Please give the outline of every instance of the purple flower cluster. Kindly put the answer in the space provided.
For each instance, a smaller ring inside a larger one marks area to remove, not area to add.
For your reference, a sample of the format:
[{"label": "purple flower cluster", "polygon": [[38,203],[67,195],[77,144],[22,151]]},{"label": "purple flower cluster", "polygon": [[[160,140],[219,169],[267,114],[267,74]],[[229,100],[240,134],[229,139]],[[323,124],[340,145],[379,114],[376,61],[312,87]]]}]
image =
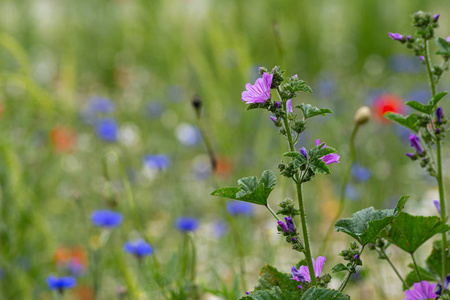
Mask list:
[{"label": "purple flower cluster", "polygon": [[[411,147],[415,150],[418,155],[421,156],[424,154],[424,150],[420,143],[420,141],[419,137],[414,134],[410,134],[409,138]],[[415,154],[411,153],[406,153],[407,156],[411,158],[413,158]]]}]

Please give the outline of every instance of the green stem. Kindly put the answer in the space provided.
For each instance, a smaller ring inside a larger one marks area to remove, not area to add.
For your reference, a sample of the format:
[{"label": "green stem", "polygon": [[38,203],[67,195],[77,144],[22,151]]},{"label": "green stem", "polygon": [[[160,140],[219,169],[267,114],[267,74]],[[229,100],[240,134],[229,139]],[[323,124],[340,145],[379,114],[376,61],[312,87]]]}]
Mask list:
[{"label": "green stem", "polygon": [[344,209],[345,201],[345,190],[349,177],[354,160],[355,154],[355,137],[359,127],[359,126],[356,122],[350,138],[350,155],[348,163],[343,179],[341,186],[340,193],[340,197],[339,206],[335,216],[332,221],[326,235],[320,250],[319,253],[324,253],[326,250],[328,241],[334,228],[335,223],[337,222]]},{"label": "green stem", "polygon": [[191,236],[189,235],[188,234],[188,238],[191,245],[192,252],[191,269],[191,281],[194,282],[195,282],[196,274],[196,258],[197,254],[196,253],[196,249],[195,244]]},{"label": "green stem", "polygon": [[408,289],[408,285],[407,284],[403,278],[395,267],[383,248],[380,249],[382,250],[380,250],[383,256],[388,262],[398,277],[402,282],[404,286],[405,289]]},{"label": "green stem", "polygon": [[[226,205],[224,198],[220,198],[220,203],[222,207],[222,211],[224,212],[226,219],[229,225],[235,242],[240,262],[239,264],[240,272],[241,287],[243,291],[246,291],[246,286],[247,286],[245,278],[246,268],[243,248],[239,233],[233,218],[228,211]],[[197,125],[202,135],[207,151],[208,155],[210,159],[211,165],[213,172],[215,171],[216,167],[216,157],[211,143],[207,135],[202,122],[201,117],[200,111],[197,111],[196,115],[197,117]],[[212,179],[214,187],[218,189],[218,185],[213,175]]]},{"label": "green stem", "polygon": [[[341,284],[339,288],[339,292],[343,292],[343,291],[345,288],[347,284],[348,283],[352,273],[350,272],[349,271],[346,275],[346,276]],[[362,254],[364,249],[364,245],[361,249],[360,253],[360,257]],[[356,263],[354,262],[352,266],[352,268],[354,268],[356,267]]]},{"label": "green stem", "polygon": [[419,270],[418,271],[418,267],[414,257],[413,253],[411,253],[411,256],[413,263],[415,271],[418,277],[419,281],[422,281]]},{"label": "green stem", "polygon": [[[440,213],[441,221],[445,223],[447,222],[446,217],[446,208],[444,188],[442,172],[442,167],[441,144],[441,140],[438,139],[436,143],[436,151],[437,175],[436,177],[439,191]],[[428,40],[425,43],[425,61],[427,69],[428,77],[433,98],[436,94],[435,84],[431,70],[431,62],[429,54],[429,49]],[[444,280],[448,273],[447,240],[446,233],[442,233],[442,269],[441,280]]]},{"label": "green stem", "polygon": [[183,253],[182,259],[182,263],[180,275],[180,280],[184,279],[186,274],[187,265],[188,257],[188,233],[184,233],[183,236],[182,254]]},{"label": "green stem", "polygon": [[[306,220],[306,216],[303,197],[302,192],[302,188],[300,179],[298,171],[294,176],[297,191],[297,195],[300,213],[300,217],[304,243],[305,247],[305,257],[310,275],[312,285],[315,286],[317,285],[315,274],[313,266],[312,259],[308,229]],[[283,108],[286,113],[283,117],[284,124],[287,135],[289,147],[290,151],[294,153],[295,149],[292,138],[291,131],[287,117],[286,102],[282,101]],[[279,90],[277,88],[278,95],[280,96]],[[281,96],[279,100],[283,100]]]},{"label": "green stem", "polygon": [[273,210],[272,210],[268,204],[267,203],[266,207],[269,211],[274,217],[275,218],[276,218],[278,222],[280,220]]}]

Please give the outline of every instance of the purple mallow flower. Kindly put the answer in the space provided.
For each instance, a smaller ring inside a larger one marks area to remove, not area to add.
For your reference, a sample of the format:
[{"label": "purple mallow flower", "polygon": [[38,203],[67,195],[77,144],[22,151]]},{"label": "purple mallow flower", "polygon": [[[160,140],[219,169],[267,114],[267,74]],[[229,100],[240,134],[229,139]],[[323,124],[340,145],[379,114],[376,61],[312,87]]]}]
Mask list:
[{"label": "purple mallow flower", "polygon": [[291,217],[285,217],[285,221],[288,229],[290,232],[295,232],[296,230],[295,225]]},{"label": "purple mallow flower", "polygon": [[299,151],[305,158],[306,160],[307,158],[307,151],[305,147],[302,147]]},{"label": "purple mallow flower", "polygon": [[450,273],[449,276],[448,274],[444,280],[444,285],[442,286],[440,282],[436,284],[438,285],[437,286],[434,292],[438,295],[442,295],[442,291],[445,290],[447,290],[450,283]]},{"label": "purple mallow flower", "polygon": [[446,42],[450,43],[450,37],[447,37],[446,40]]},{"label": "purple mallow flower", "polygon": [[439,19],[440,15],[441,14],[436,14],[433,16],[433,20],[436,21]]},{"label": "purple mallow flower", "polygon": [[[327,155],[326,155],[320,158],[327,164],[325,165],[328,165],[334,163],[340,163],[339,161],[340,157],[338,154],[332,153]],[[319,146],[320,144],[320,139],[316,139],[318,140],[315,140],[315,146]],[[327,147],[325,144],[323,147]]]},{"label": "purple mallow flower", "polygon": [[273,120],[271,121],[275,123],[277,119],[275,116],[270,116],[270,119]]},{"label": "purple mallow flower", "polygon": [[91,215],[91,220],[95,226],[100,227],[108,228],[108,229],[116,227],[122,223],[123,219],[122,215],[120,213],[114,212],[110,210],[96,210],[98,211],[94,211]]},{"label": "purple mallow flower", "polygon": [[60,277],[58,278],[52,275],[47,278],[47,284],[51,291],[52,290],[56,290],[63,294],[64,290],[69,289],[75,287],[76,283],[76,279],[73,277]]},{"label": "purple mallow flower", "polygon": [[[306,266],[302,266],[301,265],[300,270],[297,270],[294,265],[292,268],[291,266],[291,272],[293,276],[294,277],[290,279],[294,279],[298,281],[304,281],[311,282],[311,279],[308,267]],[[321,277],[322,270],[325,262],[326,258],[322,256],[318,256],[316,260],[312,259],[314,272],[316,277]]]},{"label": "purple mallow flower", "polygon": [[425,57],[421,55],[420,57],[419,55],[419,57],[421,61],[421,62],[425,62]]},{"label": "purple mallow flower", "polygon": [[414,134],[410,134],[409,138],[411,147],[413,147],[416,152],[420,155],[422,155],[424,151],[420,143],[419,137]]},{"label": "purple mallow flower", "polygon": [[443,112],[442,107],[438,107],[435,113],[436,117],[436,121],[437,123],[441,123],[442,121],[443,116]]},{"label": "purple mallow flower", "polygon": [[275,107],[278,108],[281,106],[281,102],[277,101],[279,102],[275,102]]},{"label": "purple mallow flower", "polygon": [[431,284],[426,281],[422,281],[419,283],[414,283],[413,288],[414,289],[405,291],[405,296],[404,300],[418,300],[435,299],[438,295],[433,292],[434,288],[435,290],[436,284]]},{"label": "purple mallow flower", "polygon": [[264,73],[262,78],[257,79],[254,85],[247,83],[245,87],[246,91],[242,92],[242,101],[246,102],[246,104],[257,103],[264,103],[271,98],[270,93],[270,89],[272,82],[273,74]]},{"label": "purple mallow flower", "polygon": [[151,245],[143,240],[144,239],[139,239],[137,240],[132,242],[128,242],[124,244],[124,250],[128,253],[132,254],[139,258],[153,254],[153,249]]},{"label": "purple mallow flower", "polygon": [[356,254],[355,256],[354,254],[354,259],[357,260],[360,258],[360,254]]},{"label": "purple mallow flower", "polygon": [[286,104],[287,112],[289,113],[293,113],[292,103],[292,99],[288,99],[290,100],[287,100]]},{"label": "purple mallow flower", "polygon": [[199,223],[197,219],[189,217],[181,217],[176,220],[175,225],[177,229],[183,232],[188,232],[197,230]]},{"label": "purple mallow flower", "polygon": [[285,231],[285,233],[289,231],[288,227],[287,226],[283,221],[279,220],[277,222],[280,227],[281,228],[284,233]]},{"label": "purple mallow flower", "polygon": [[400,41],[404,38],[403,37],[401,34],[397,33],[393,33],[389,32],[389,37],[393,39],[394,40]]},{"label": "purple mallow flower", "polygon": [[433,200],[433,202],[439,215],[441,214],[440,205],[439,201],[437,200]]}]

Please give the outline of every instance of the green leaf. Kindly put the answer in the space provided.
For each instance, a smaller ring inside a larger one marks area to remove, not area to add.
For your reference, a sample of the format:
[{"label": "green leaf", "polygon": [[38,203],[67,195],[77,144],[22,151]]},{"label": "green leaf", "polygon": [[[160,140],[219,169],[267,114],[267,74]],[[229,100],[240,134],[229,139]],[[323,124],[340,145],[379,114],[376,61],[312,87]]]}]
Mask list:
[{"label": "green leaf", "polygon": [[296,299],[294,298],[289,297],[278,287],[276,286],[270,289],[269,289],[253,291],[248,295],[239,299],[240,300],[291,300]]},{"label": "green leaf", "polygon": [[253,104],[249,104],[246,108],[245,110],[247,111],[250,110],[258,108],[260,108],[260,107],[259,103],[251,103]]},{"label": "green leaf", "polygon": [[275,174],[271,171],[269,170],[265,170],[264,172],[263,170],[262,176],[260,180],[259,185],[264,184],[264,187],[271,188],[273,188],[276,184],[276,178]]},{"label": "green leaf", "polygon": [[[435,241],[433,244],[432,251],[428,258],[426,259],[426,263],[430,270],[432,272],[436,275],[440,277],[441,277],[442,273],[442,242],[440,239],[439,241]],[[448,251],[447,253],[447,257],[448,257],[447,262],[448,266],[447,269],[448,271],[450,268],[450,257]]]},{"label": "green leaf", "polygon": [[319,158],[314,158],[316,159],[310,159],[309,164],[310,167],[315,174],[324,174],[328,175],[332,173],[331,172],[329,168],[323,160]]},{"label": "green leaf", "polygon": [[433,107],[438,104],[438,103],[444,96],[448,94],[449,93],[445,91],[445,92],[438,93],[438,94],[433,97],[430,101],[429,106]]},{"label": "green leaf", "polygon": [[334,299],[347,300],[351,299],[349,297],[343,294],[336,290],[321,288],[312,287],[306,291],[300,299],[303,300],[329,300]]},{"label": "green leaf", "polygon": [[373,241],[381,231],[394,221],[402,210],[409,196],[403,196],[398,202],[395,209],[376,210],[372,207],[359,211],[353,214],[353,218],[340,219],[335,226],[335,230],[343,232],[353,237],[363,246],[364,246]]},{"label": "green leaf", "polygon": [[210,195],[226,198],[243,201],[260,205],[267,206],[267,200],[270,194],[274,188],[276,182],[276,178],[273,172],[268,170],[265,170],[262,175],[261,180],[259,180],[255,177],[249,177],[243,178],[238,180],[239,188],[233,187],[227,187],[215,190]]},{"label": "green leaf", "polygon": [[412,287],[414,283],[419,282],[422,280],[431,281],[436,281],[436,277],[428,271],[425,269],[419,266],[417,266],[421,279],[421,280],[418,279],[417,274],[412,263],[407,266],[414,270],[412,270],[407,276],[406,275],[405,281],[408,285],[408,287]]},{"label": "green leaf", "polygon": [[384,117],[399,124],[408,128],[415,132],[418,132],[418,119],[416,114],[412,114],[406,117],[400,114],[395,113],[391,112],[384,113]]},{"label": "green leaf", "polygon": [[407,105],[414,109],[418,111],[426,114],[430,114],[433,107],[429,105],[425,105],[416,101],[410,101],[406,102],[406,106]]},{"label": "green leaf", "polygon": [[425,242],[436,234],[448,231],[450,227],[441,221],[439,217],[435,216],[431,216],[427,217],[423,216],[413,216],[402,211],[395,220],[385,232],[383,237],[403,250],[409,253],[413,253]]},{"label": "green leaf", "polygon": [[309,104],[301,104],[294,107],[299,108],[302,110],[304,118],[306,119],[309,118],[319,115],[325,116],[328,113],[333,113],[330,109],[324,108],[325,109],[318,108]]},{"label": "green leaf", "polygon": [[439,48],[439,50],[436,54],[444,55],[450,57],[450,42],[448,42],[444,39],[439,37],[439,38],[436,39],[436,43]]},{"label": "green leaf", "polygon": [[255,290],[269,289],[276,286],[283,290],[286,294],[299,297],[302,291],[298,289],[298,283],[296,280],[292,280],[292,275],[280,272],[276,268],[266,264],[261,270],[259,279],[258,283],[255,287]]},{"label": "green leaf", "polygon": [[348,269],[344,264],[340,263],[336,265],[332,268],[332,273],[335,273],[343,271],[348,271]]}]

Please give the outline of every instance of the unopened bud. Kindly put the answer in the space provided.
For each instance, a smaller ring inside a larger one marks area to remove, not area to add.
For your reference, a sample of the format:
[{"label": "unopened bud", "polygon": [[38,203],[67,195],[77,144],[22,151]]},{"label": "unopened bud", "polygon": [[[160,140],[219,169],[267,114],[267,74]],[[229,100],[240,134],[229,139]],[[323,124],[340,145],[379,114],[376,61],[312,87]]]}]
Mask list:
[{"label": "unopened bud", "polygon": [[196,95],[191,99],[191,103],[193,107],[197,114],[197,116],[200,116],[200,112],[202,104],[202,102],[199,96],[197,95]]},{"label": "unopened bud", "polygon": [[359,125],[362,125],[369,121],[371,117],[371,112],[370,108],[366,106],[362,106],[355,112],[354,119],[355,123]]}]

